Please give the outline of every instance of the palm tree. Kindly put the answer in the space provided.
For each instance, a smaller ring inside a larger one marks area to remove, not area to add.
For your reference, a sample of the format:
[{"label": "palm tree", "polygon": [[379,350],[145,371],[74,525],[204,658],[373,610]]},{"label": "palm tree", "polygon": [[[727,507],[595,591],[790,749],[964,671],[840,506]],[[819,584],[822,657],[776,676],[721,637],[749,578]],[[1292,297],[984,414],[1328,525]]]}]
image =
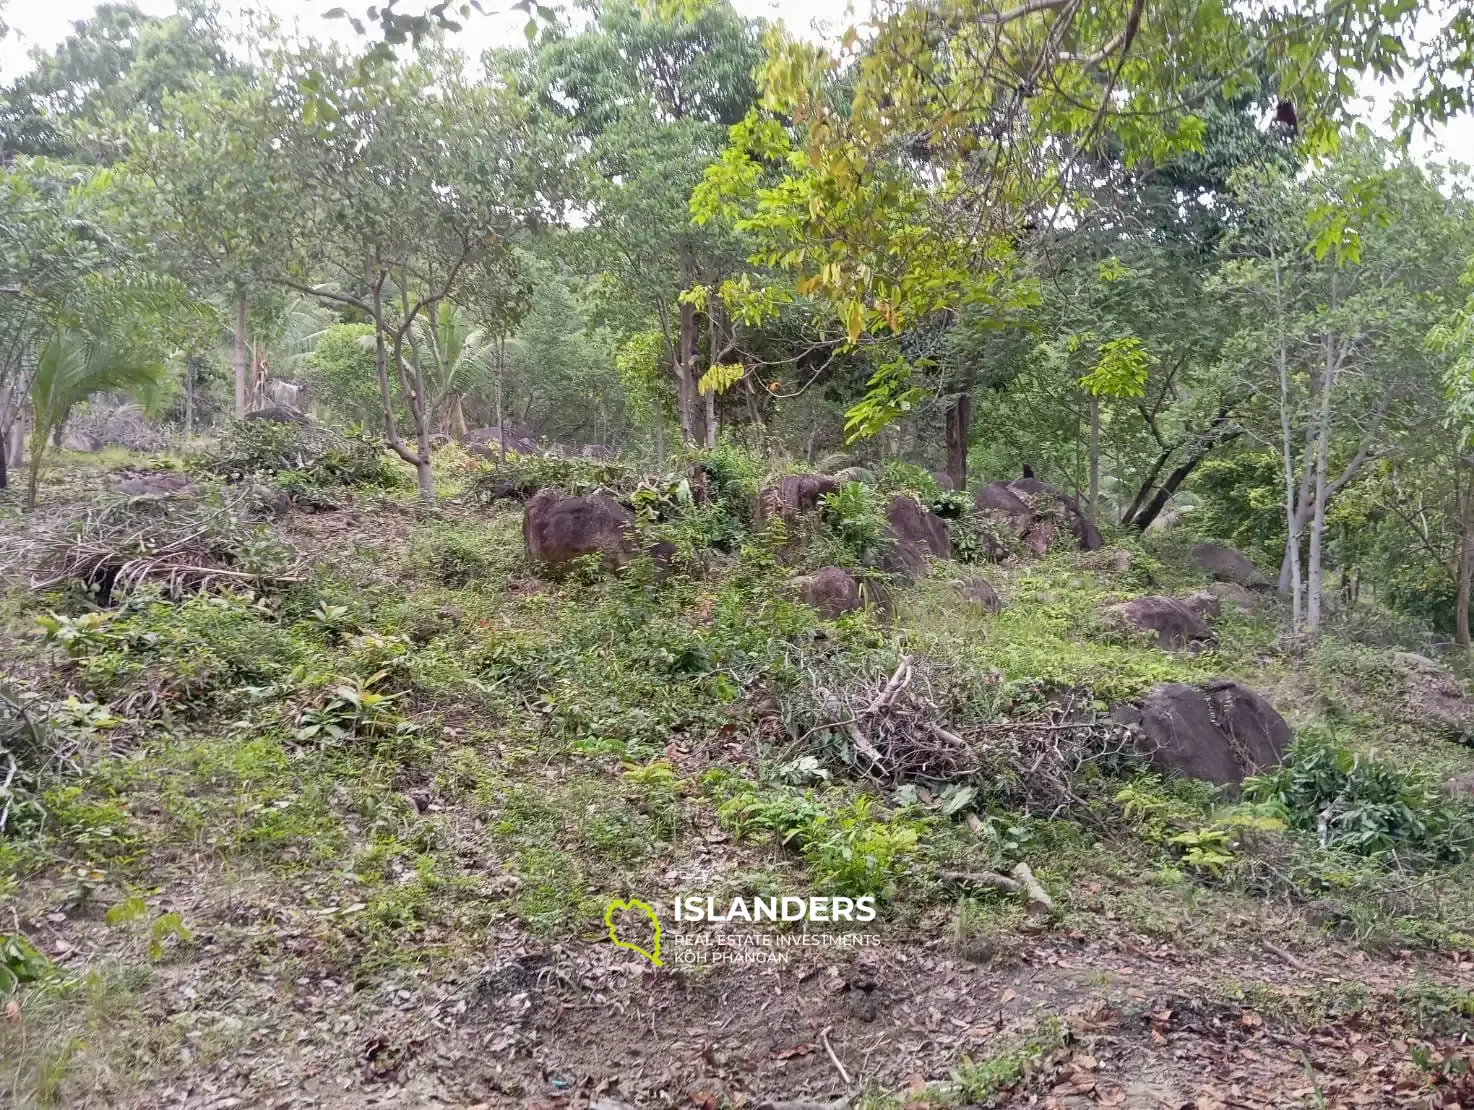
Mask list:
[{"label": "palm tree", "polygon": [[30,442],[29,479],[26,505],[29,509],[35,506],[40,471],[45,451],[52,437],[61,427],[72,408],[95,393],[114,390],[146,394],[161,383],[164,368],[159,364],[140,361],[105,338],[95,337],[73,327],[62,327],[43,347],[31,385],[30,396],[35,419]]},{"label": "palm tree", "polygon": [[431,317],[415,322],[413,344],[416,354],[424,360],[432,416],[441,432],[459,441],[466,436],[467,426],[463,401],[467,395],[494,386],[500,395],[500,370],[504,362],[504,340],[475,325],[465,310],[448,302],[442,302]]}]

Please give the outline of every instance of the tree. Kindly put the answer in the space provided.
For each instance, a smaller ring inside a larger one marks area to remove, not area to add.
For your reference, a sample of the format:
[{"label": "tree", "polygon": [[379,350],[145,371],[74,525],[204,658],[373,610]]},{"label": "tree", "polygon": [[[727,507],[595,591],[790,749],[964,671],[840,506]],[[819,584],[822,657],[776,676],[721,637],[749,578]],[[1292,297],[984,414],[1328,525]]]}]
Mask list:
[{"label": "tree", "polygon": [[[361,82],[355,60],[337,53],[312,51],[283,55],[271,109],[275,124],[273,171],[295,199],[291,264],[270,279],[334,307],[361,313],[373,327],[375,370],[386,442],[398,456],[416,467],[422,498],[434,499],[429,443],[435,418],[430,365],[416,348],[419,323],[438,319],[442,304],[469,304],[475,291],[504,266],[519,232],[544,220],[560,159],[554,136],[532,118],[532,107],[511,83],[467,83],[454,55],[426,50],[411,64],[378,67],[373,81]],[[396,412],[395,390],[409,421],[405,430]]]},{"label": "tree", "polygon": [[[693,227],[687,204],[706,164],[724,148],[728,127],[741,120],[758,94],[750,74],[760,58],[757,23],[741,18],[725,0],[704,4],[695,11],[646,12],[628,0],[602,6],[596,21],[580,33],[560,33],[541,44],[531,58],[529,84],[588,147],[587,174],[572,180],[571,200],[588,211],[588,228],[580,238],[586,259],[618,280],[621,296],[637,303],[663,335],[675,385],[680,429],[686,442],[714,442],[716,431],[716,380],[701,390],[703,345],[708,366],[734,356],[736,315],[723,311],[718,289],[740,266],[742,254],[724,227]],[[696,285],[704,292],[683,298]]]},{"label": "tree", "polygon": [[1215,290],[1236,299],[1244,313],[1225,354],[1257,397],[1273,399],[1273,433],[1259,425],[1255,438],[1276,445],[1281,465],[1286,535],[1280,587],[1291,596],[1293,628],[1314,637],[1321,631],[1328,514],[1333,500],[1361,474],[1364,464],[1391,451],[1397,426],[1437,372],[1424,353],[1423,340],[1442,312],[1465,253],[1467,222],[1460,207],[1440,192],[1436,182],[1377,144],[1362,141],[1302,179],[1277,169],[1241,173],[1234,184],[1251,216],[1234,237]]}]

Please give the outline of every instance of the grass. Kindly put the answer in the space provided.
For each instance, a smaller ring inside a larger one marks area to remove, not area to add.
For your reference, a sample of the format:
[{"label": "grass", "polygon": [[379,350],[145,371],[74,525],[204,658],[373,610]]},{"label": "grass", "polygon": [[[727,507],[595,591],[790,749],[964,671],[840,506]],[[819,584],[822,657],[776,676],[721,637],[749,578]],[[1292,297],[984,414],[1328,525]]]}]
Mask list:
[{"label": "grass", "polygon": [[[1278,651],[1274,612],[1218,619],[1215,651],[1172,654],[1106,626],[1101,609],[1142,591],[1181,593],[1201,582],[1177,543],[1148,551],[1132,540],[1129,571],[1074,553],[1007,568],[943,566],[901,597],[894,624],[860,616],[825,625],[789,595],[769,544],[752,534],[662,584],[638,565],[623,576],[549,585],[530,576],[520,553],[520,510],[504,504],[410,515],[364,495],[354,506],[373,541],[334,545],[311,581],[269,596],[212,592],[174,601],[143,592],[101,618],[73,654],[25,634],[47,608],[77,618],[93,610],[79,594],[0,598],[0,634],[22,645],[7,677],[34,690],[77,755],[76,771],[43,770],[33,783],[46,820],[0,842],[0,897],[31,917],[98,891],[96,912],[142,896],[149,914],[106,940],[124,966],[69,994],[26,991],[23,1044],[0,1042],[25,1097],[54,1100],[101,1068],[153,1075],[178,1044],[177,1031],[109,1019],[130,995],[150,995],[155,894],[224,875],[292,914],[300,936],[289,943],[272,928],[239,935],[213,921],[215,890],[180,926],[289,982],[309,972],[372,988],[414,971],[462,969],[508,931],[542,944],[595,940],[609,896],[667,897],[698,857],[723,892],[877,893],[886,905],[881,924],[891,939],[943,936],[949,952],[983,965],[1009,967],[1039,928],[1093,936],[1105,927],[1209,956],[1240,944],[1268,905],[1284,906],[1303,939],[1340,937],[1367,947],[1470,948],[1468,863],[1367,859],[1321,848],[1311,827],[1257,836],[1211,867],[1193,863],[1179,837],[1220,827],[1241,805],[1200,786],[1136,779],[1157,808],[1127,816],[1120,799],[1132,767],[1094,767],[1074,785],[1089,811],[1030,809],[989,781],[953,813],[935,789],[903,795],[848,766],[828,695],[892,671],[901,652],[930,661],[930,692],[956,722],[1036,716],[1064,689],[1104,710],[1159,683],[1235,676],[1298,707],[1297,721],[1332,721],[1338,743],[1442,774],[1474,764],[1468,749],[1431,747],[1397,712],[1384,650],[1329,640],[1304,664]],[[1058,1023],[985,1060],[962,1061],[933,1097],[985,1104],[1030,1081],[1063,1041]],[[344,684],[380,692],[409,729],[351,729],[335,740],[303,736],[303,722]],[[938,880],[940,870],[1006,870],[1025,860],[1057,901],[1053,917],[1030,920],[1015,897],[960,890]],[[1462,1029],[1470,999],[1431,983],[1393,1000],[1414,1028]],[[1240,1003],[1282,1008],[1297,1023],[1342,1012],[1353,998],[1307,1002],[1245,984]],[[1006,602],[990,615],[959,602],[948,582],[981,571]],[[172,933],[159,946],[185,963],[202,957]],[[735,527],[731,516],[700,520],[702,535]],[[437,455],[448,483],[470,471]],[[1317,926],[1310,910],[1333,900],[1339,908]]]}]

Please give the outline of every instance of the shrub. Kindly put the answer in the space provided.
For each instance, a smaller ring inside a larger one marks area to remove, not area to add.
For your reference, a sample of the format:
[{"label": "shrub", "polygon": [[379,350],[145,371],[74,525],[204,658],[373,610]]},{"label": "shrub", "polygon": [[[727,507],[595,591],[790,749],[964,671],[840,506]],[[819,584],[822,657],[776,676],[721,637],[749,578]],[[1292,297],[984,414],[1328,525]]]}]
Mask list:
[{"label": "shrub", "polygon": [[1434,778],[1417,772],[1399,770],[1382,761],[1350,751],[1323,734],[1311,732],[1298,739],[1284,765],[1245,782],[1244,795],[1251,800],[1277,803],[1293,827],[1315,833],[1322,847],[1346,850],[1369,856],[1412,854],[1442,861],[1463,860],[1474,848],[1474,810],[1448,796]]},{"label": "shrub", "polygon": [[[323,425],[267,420],[234,421],[214,448],[191,460],[192,469],[233,482],[274,477],[295,472],[305,477],[312,485],[393,488],[404,485],[404,476],[385,456],[377,438],[363,432],[341,433]],[[303,483],[300,477],[292,480],[300,487]]]},{"label": "shrub", "polygon": [[852,564],[869,562],[878,547],[886,527],[886,521],[881,511],[879,495],[874,489],[859,482],[846,482],[834,492],[824,496],[821,514],[824,523],[849,557],[840,561]]}]

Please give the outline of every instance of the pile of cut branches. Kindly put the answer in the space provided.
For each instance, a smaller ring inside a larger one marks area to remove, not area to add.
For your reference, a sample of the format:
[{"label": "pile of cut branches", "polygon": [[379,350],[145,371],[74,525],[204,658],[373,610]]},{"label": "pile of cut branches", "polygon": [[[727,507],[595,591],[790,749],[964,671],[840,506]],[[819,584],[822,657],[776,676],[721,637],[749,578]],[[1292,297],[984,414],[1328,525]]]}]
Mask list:
[{"label": "pile of cut branches", "polygon": [[1087,765],[1131,758],[1133,749],[1128,727],[1097,715],[1092,698],[1069,695],[1051,704],[1041,716],[1028,720],[959,725],[949,722],[933,665],[904,654],[888,678],[881,672],[838,692],[819,685],[811,675],[811,694],[824,711],[824,722],[803,734],[808,737],[822,730],[841,733],[850,742],[853,766],[878,783],[895,784],[907,781],[935,785],[967,779],[985,780],[992,790],[1003,792],[1033,807],[1056,809],[1087,805],[1075,787]]},{"label": "pile of cut branches", "polygon": [[79,583],[105,605],[145,584],[158,586],[173,599],[201,590],[232,588],[270,589],[303,580],[307,563],[297,551],[271,538],[251,516],[246,495],[231,497],[115,500],[92,508],[70,524],[20,540],[6,557],[16,565],[30,567],[30,588],[41,591],[69,583]]}]

